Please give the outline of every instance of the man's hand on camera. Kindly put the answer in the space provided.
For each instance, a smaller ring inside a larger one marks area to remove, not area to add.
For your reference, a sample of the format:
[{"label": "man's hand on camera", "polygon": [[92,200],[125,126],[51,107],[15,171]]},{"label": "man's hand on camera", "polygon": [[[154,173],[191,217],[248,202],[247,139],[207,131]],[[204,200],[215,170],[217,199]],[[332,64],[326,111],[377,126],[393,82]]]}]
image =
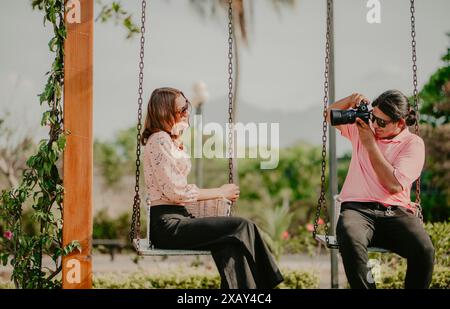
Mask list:
[{"label": "man's hand on camera", "polygon": [[359,133],[359,137],[361,142],[366,149],[368,150],[375,145],[376,145],[376,141],[375,136],[370,126],[361,119],[360,118],[356,118],[356,122]]},{"label": "man's hand on camera", "polygon": [[362,94],[358,93],[354,93],[348,97],[348,104],[349,108],[357,108],[357,107],[362,101],[368,104],[371,102]]}]

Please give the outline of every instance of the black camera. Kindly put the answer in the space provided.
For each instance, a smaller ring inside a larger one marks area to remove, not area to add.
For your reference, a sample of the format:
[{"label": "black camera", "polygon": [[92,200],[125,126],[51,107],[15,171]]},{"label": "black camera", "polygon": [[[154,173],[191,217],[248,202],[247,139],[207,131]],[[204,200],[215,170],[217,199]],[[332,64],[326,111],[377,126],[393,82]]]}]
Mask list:
[{"label": "black camera", "polygon": [[361,119],[368,124],[370,117],[370,113],[367,104],[362,101],[356,109],[342,110],[331,110],[330,113],[331,124],[334,126],[347,124],[351,124],[355,123],[357,117]]}]

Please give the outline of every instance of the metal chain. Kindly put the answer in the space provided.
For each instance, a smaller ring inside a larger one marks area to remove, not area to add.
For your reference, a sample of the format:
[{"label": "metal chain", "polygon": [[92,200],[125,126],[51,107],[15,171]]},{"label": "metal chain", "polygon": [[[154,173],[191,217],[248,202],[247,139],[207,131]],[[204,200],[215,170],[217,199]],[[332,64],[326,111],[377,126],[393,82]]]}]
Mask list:
[{"label": "metal chain", "polygon": [[132,222],[130,235],[129,236],[132,243],[134,239],[137,239],[137,249],[139,252],[140,242],[140,209],[141,201],[139,191],[140,185],[140,167],[141,163],[140,159],[141,151],[141,139],[142,119],[143,89],[144,67],[144,58],[145,36],[145,18],[146,0],[142,0],[142,8],[140,36],[140,51],[139,74],[138,101],[138,121],[137,126],[136,149],[136,161],[135,184],[135,193],[133,207]]},{"label": "metal chain", "polygon": [[[325,80],[324,82],[323,115],[323,122],[322,129],[323,127],[322,144],[322,152],[321,175],[321,190],[317,205],[316,214],[315,218],[314,225],[313,237],[315,238],[317,233],[318,226],[318,222],[320,217],[322,206],[324,206],[324,211],[326,212],[325,200],[325,185],[326,163],[326,154],[327,132],[328,125],[326,119],[327,115],[329,84],[330,51],[331,33],[331,0],[327,0],[327,19],[326,23],[327,27],[326,33],[325,68],[324,76]],[[329,246],[329,234],[327,222],[325,222],[325,234],[327,246]],[[328,217],[326,213],[326,218]]]},{"label": "metal chain", "polygon": [[228,59],[228,120],[228,126],[229,130],[228,134],[229,160],[228,164],[229,170],[229,178],[228,180],[230,184],[233,183],[233,167],[234,147],[233,138],[234,132],[233,109],[233,35],[233,19],[232,0],[229,0],[228,3]]},{"label": "metal chain", "polygon": [[[416,114],[415,133],[416,135],[420,135],[419,128],[419,118],[420,120],[419,110],[418,85],[417,70],[417,66],[416,41],[415,36],[416,38],[415,23],[415,5],[414,0],[410,0],[411,24],[411,35],[412,59],[413,67],[412,65],[413,73],[413,83],[414,91],[413,89],[414,109]],[[420,204],[421,203],[420,192],[420,176],[416,182],[416,198],[415,203]]]}]

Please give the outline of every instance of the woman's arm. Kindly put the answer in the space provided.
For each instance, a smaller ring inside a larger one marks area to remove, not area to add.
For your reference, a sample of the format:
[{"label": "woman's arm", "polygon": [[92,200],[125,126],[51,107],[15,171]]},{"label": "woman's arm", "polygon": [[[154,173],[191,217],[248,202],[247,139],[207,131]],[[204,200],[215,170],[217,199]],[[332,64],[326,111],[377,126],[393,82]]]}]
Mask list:
[{"label": "woman's arm", "polygon": [[177,203],[186,203],[195,202],[198,198],[199,191],[198,187],[192,184],[188,184],[186,175],[179,170],[174,153],[175,152],[173,142],[169,135],[164,132],[160,133],[155,133],[157,135],[148,140],[148,144],[145,149],[146,153],[146,156],[150,162],[150,171],[145,170],[146,177],[152,177],[158,185],[158,188],[167,200]]},{"label": "woman's arm", "polygon": [[234,184],[226,184],[218,188],[204,189],[199,189],[199,194],[197,199],[200,200],[206,200],[220,198],[225,198],[234,202],[235,201],[239,198],[240,190],[239,192],[239,187]]},{"label": "woman's arm", "polygon": [[199,189],[196,185],[187,183],[187,177],[179,171],[171,147],[173,142],[168,134],[162,134],[149,141],[147,149],[150,160],[152,169],[152,176],[156,179],[163,194],[170,200],[179,203],[187,203],[194,202],[198,200],[204,200],[220,198],[225,198],[235,202],[239,196],[239,187],[233,184],[226,184],[218,188],[206,189]]},{"label": "woman's arm", "polygon": [[222,192],[221,192],[220,188],[213,188],[209,189],[199,189],[198,201],[199,200],[204,200],[215,199],[224,197]]}]

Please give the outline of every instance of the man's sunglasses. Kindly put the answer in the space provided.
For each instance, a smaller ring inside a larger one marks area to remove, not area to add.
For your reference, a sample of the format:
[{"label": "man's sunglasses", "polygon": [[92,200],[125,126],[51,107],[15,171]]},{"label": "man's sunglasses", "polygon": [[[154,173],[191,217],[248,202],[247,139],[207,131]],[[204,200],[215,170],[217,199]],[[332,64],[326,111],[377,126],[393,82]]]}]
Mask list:
[{"label": "man's sunglasses", "polygon": [[392,120],[386,120],[376,117],[371,111],[371,119],[372,123],[374,123],[376,122],[379,127],[384,128],[385,128],[387,124],[395,122]]}]

